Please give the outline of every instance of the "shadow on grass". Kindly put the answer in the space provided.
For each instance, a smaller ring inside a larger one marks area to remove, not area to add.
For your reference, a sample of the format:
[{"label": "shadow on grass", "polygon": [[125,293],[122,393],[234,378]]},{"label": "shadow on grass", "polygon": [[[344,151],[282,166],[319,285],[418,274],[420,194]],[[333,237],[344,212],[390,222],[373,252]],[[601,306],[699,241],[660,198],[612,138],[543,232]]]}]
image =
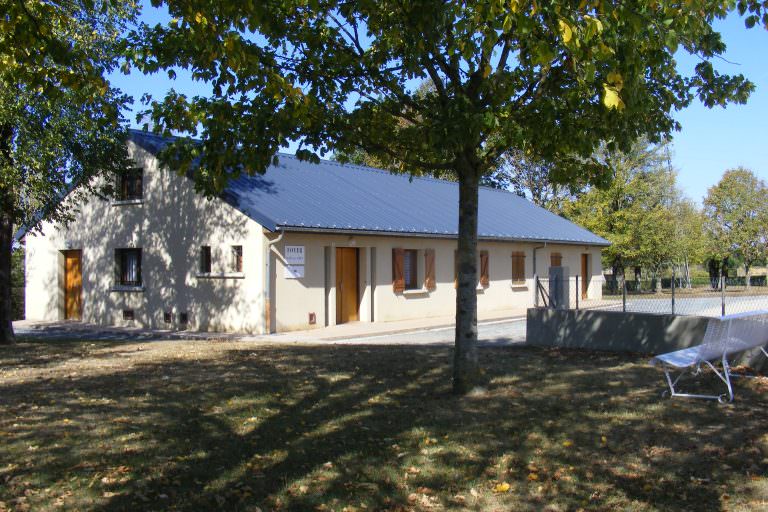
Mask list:
[{"label": "shadow on grass", "polygon": [[[742,386],[736,405],[659,400],[661,375],[633,357],[600,353],[522,348],[484,348],[480,355],[489,377],[488,389],[462,398],[450,395],[450,348],[389,346],[253,347],[237,344],[208,344],[208,352],[142,358],[123,368],[82,368],[74,378],[61,374],[40,383],[31,375],[0,385],[3,441],[0,459],[12,462],[0,472],[6,484],[0,498],[35,510],[60,507],[84,510],[344,510],[518,509],[522,510],[725,509],[765,501],[766,442],[764,426],[767,418],[765,395],[752,385]],[[76,344],[62,349],[77,354]]]},{"label": "shadow on grass", "polygon": [[101,340],[94,342],[85,342],[74,339],[70,336],[59,339],[40,339],[30,335],[17,336],[17,344],[10,346],[0,346],[0,360],[4,367],[40,368],[58,364],[71,359],[82,359],[93,356],[94,349],[102,350],[106,348],[134,345],[137,340]]}]

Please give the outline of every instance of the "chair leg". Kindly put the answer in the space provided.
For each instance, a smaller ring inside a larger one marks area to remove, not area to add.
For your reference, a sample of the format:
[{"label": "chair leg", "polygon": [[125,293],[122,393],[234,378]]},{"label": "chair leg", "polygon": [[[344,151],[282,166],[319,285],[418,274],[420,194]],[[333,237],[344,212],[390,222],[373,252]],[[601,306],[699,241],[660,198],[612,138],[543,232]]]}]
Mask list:
[{"label": "chair leg", "polygon": [[674,387],[680,379],[685,373],[685,371],[681,371],[681,372],[673,381],[671,374],[671,368],[665,363],[663,363],[662,366],[669,389],[669,390],[662,393],[663,398],[667,393],[671,397],[679,396]]},{"label": "chair leg", "polygon": [[[669,390],[662,393],[662,397],[668,394],[671,397],[694,398],[716,400],[722,403],[733,401],[733,392],[730,380],[730,367],[724,357],[724,365],[725,371],[722,373],[708,361],[704,361],[726,385],[728,390],[728,394],[714,395],[693,394],[689,393],[682,393],[675,388],[680,379],[688,372],[685,368],[677,377],[673,379],[671,373],[671,368],[666,364],[662,365]],[[696,366],[692,373],[697,375],[701,370],[700,366]],[[726,401],[726,395],[728,398]]]}]

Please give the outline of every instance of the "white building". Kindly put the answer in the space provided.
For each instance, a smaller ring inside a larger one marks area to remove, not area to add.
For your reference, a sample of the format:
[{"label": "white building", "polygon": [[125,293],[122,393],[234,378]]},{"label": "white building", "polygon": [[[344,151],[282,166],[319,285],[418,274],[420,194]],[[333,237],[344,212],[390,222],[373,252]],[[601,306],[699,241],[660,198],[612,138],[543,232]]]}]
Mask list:
[{"label": "white building", "polygon": [[[159,166],[155,156],[167,140],[134,130],[128,147],[138,170],[120,183],[121,201],[107,201],[95,197],[81,207],[75,221],[65,228],[45,223],[41,234],[26,234],[27,281],[26,318],[33,320],[81,319],[95,324],[260,333],[312,328],[352,321],[379,322],[449,315],[455,311],[455,258],[458,206],[458,184],[449,181],[393,175],[384,171],[327,161],[315,166],[285,154],[265,175],[234,179],[219,199],[207,200],[195,193],[192,180]],[[550,266],[562,266],[581,278],[580,297],[585,300],[601,297],[602,282],[600,249],[609,242],[511,193],[482,187],[480,194],[478,311],[488,313],[534,305],[534,272],[545,276]]]}]

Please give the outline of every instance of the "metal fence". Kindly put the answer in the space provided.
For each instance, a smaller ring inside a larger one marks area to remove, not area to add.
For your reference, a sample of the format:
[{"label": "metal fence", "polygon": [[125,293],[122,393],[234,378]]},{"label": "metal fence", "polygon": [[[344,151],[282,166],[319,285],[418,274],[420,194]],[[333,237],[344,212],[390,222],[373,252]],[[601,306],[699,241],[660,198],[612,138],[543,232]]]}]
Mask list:
[{"label": "metal fence", "polygon": [[601,285],[589,283],[584,287],[581,276],[571,276],[563,279],[559,287],[548,278],[536,278],[536,306],[541,307],[552,307],[562,309],[590,309],[659,314],[688,315],[717,317],[729,314],[768,309],[768,287],[764,276],[753,276],[748,286],[744,277],[703,278],[687,280],[675,278],[606,281]]}]

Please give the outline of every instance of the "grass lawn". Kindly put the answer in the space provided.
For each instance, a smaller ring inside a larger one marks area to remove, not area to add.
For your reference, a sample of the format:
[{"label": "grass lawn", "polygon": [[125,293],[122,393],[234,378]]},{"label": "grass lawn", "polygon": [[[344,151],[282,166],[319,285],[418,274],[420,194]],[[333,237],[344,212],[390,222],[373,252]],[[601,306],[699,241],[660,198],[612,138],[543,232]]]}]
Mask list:
[{"label": "grass lawn", "polygon": [[270,346],[233,342],[174,341],[147,343],[27,342],[0,350],[0,510],[243,510],[359,510],[768,510],[768,386],[764,379],[739,380],[735,404],[661,399],[662,378],[645,357],[517,347],[484,348],[479,351],[490,382],[485,391],[458,398],[450,395],[450,348],[379,346]]}]

